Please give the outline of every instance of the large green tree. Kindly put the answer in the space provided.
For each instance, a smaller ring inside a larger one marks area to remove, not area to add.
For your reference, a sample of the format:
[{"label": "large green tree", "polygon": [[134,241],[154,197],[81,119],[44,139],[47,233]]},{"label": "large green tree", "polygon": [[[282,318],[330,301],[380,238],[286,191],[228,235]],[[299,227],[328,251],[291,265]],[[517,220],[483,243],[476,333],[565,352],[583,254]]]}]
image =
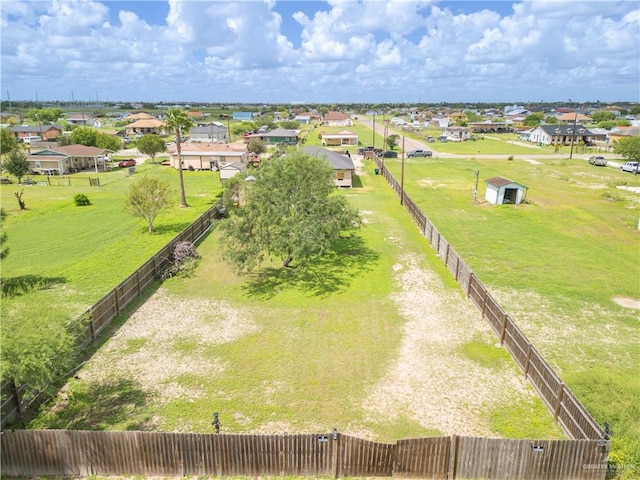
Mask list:
[{"label": "large green tree", "polygon": [[175,139],[178,157],[178,168],[180,184],[180,197],[181,207],[188,207],[184,185],[184,178],[182,164],[181,147],[183,136],[188,134],[191,128],[193,128],[195,124],[185,112],[179,109],[170,109],[167,114],[165,124],[166,128],[175,134]]},{"label": "large green tree", "polygon": [[614,152],[630,161],[640,161],[640,137],[626,137],[621,139],[614,144]]},{"label": "large green tree", "polygon": [[168,183],[162,181],[153,177],[145,176],[128,187],[125,197],[125,202],[124,207],[127,212],[136,217],[144,219],[147,223],[148,233],[152,232],[154,222],[159,213],[169,205],[172,193]]},{"label": "large green tree", "polygon": [[114,151],[120,150],[122,147],[122,142],[120,138],[114,135],[98,132],[96,136],[96,142],[95,146],[97,147]]},{"label": "large green tree", "polygon": [[37,108],[31,109],[27,112],[27,117],[36,122],[53,123],[57,121],[63,114],[63,110],[59,108]]},{"label": "large green tree", "polygon": [[222,232],[222,256],[239,273],[250,272],[268,258],[279,257],[286,268],[302,264],[326,251],[339,238],[340,233],[354,227],[358,221],[357,213],[333,184],[333,172],[326,160],[297,151],[283,156],[271,158],[263,163],[255,181],[243,183],[243,200],[230,218],[221,224]]},{"label": "large green tree", "polygon": [[166,145],[164,139],[163,139],[157,135],[150,134],[144,136],[136,141],[136,146],[140,153],[147,155],[151,157],[153,163],[155,163],[155,156],[159,153],[166,151]]},{"label": "large green tree", "polygon": [[15,148],[9,152],[6,160],[2,164],[2,168],[18,179],[18,183],[21,183],[21,179],[29,172],[30,165],[26,158],[26,154],[19,148]]},{"label": "large green tree", "polygon": [[14,149],[17,145],[17,141],[10,127],[5,127],[0,130],[0,154],[4,155],[4,154],[8,153]]},{"label": "large green tree", "polygon": [[99,133],[96,129],[89,127],[78,127],[73,130],[71,134],[71,144],[79,144],[87,146],[96,146],[97,144],[98,133]]}]

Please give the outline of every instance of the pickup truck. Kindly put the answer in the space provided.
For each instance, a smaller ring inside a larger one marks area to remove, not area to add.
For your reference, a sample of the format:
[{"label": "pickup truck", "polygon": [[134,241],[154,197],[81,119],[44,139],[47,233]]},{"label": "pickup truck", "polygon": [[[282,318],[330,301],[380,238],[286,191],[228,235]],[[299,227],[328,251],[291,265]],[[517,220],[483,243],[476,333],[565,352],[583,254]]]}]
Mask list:
[{"label": "pickup truck", "polygon": [[638,173],[639,166],[639,162],[635,161],[630,161],[620,165],[620,170],[624,172]]},{"label": "pickup truck", "polygon": [[604,157],[600,156],[593,156],[588,159],[589,164],[596,166],[605,166],[607,165],[607,161]]},{"label": "pickup truck", "polygon": [[432,152],[427,150],[414,150],[409,152],[408,151],[407,157],[430,157],[432,156]]}]

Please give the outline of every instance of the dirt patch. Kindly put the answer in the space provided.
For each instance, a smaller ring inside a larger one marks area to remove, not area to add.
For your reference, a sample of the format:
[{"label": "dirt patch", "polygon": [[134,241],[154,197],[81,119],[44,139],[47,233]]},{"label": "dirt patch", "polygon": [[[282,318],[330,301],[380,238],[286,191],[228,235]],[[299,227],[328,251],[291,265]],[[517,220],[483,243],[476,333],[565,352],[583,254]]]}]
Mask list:
[{"label": "dirt patch", "polygon": [[232,341],[255,330],[250,314],[223,301],[207,299],[197,299],[185,300],[170,296],[165,290],[161,289],[134,313],[115,335],[93,357],[80,374],[83,379],[100,381],[105,372],[112,372],[140,383],[141,387],[157,394],[161,402],[177,398],[196,398],[201,394],[197,388],[184,389],[176,380],[178,376],[196,372],[209,378],[219,375],[227,366],[221,361],[208,359],[202,352],[207,347]]},{"label": "dirt patch", "polygon": [[420,267],[417,259],[406,255],[394,268],[399,291],[393,296],[398,308],[407,319],[404,329],[404,339],[397,358],[380,383],[373,388],[363,406],[370,414],[394,419],[399,415],[408,416],[427,428],[440,430],[443,434],[474,435],[492,435],[487,418],[487,408],[533,395],[531,390],[512,368],[484,368],[460,354],[461,346],[479,334],[487,336],[492,335],[487,324],[480,319],[477,309],[456,292],[445,289],[438,278],[428,270]]},{"label": "dirt patch", "polygon": [[626,297],[622,297],[618,296],[613,298],[613,301],[619,305],[628,308],[636,309],[640,309],[640,300],[638,299],[634,299]]}]

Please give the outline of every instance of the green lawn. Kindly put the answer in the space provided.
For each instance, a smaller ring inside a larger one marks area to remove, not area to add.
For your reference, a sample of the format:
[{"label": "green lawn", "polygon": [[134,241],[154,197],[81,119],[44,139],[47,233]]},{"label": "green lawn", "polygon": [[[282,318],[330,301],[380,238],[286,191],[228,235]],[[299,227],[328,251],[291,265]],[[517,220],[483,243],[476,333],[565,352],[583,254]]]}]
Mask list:
[{"label": "green lawn", "polygon": [[[583,160],[549,158],[534,164],[523,160],[479,159],[410,159],[405,162],[405,188],[408,193],[523,330],[531,341],[601,424],[608,421],[612,426],[614,451],[625,458],[624,463],[637,463],[640,458],[640,428],[638,423],[640,399],[640,352],[638,310],[621,306],[613,300],[617,297],[640,299],[640,273],[638,227],[640,208],[638,193],[617,187],[640,187],[640,178],[615,169],[590,166]],[[484,199],[485,179],[500,175],[528,186],[527,204],[491,206]],[[399,180],[401,173],[401,162],[387,159],[386,166]],[[473,202],[476,170],[479,174],[478,204]]]},{"label": "green lawn", "polygon": [[[61,318],[78,315],[129,275],[215,202],[220,191],[218,175],[211,172],[185,172],[185,188],[190,208],[180,209],[179,204],[177,171],[166,167],[146,164],[136,167],[137,173],[129,176],[124,169],[105,173],[80,174],[52,178],[49,186],[2,185],[0,192],[3,206],[8,215],[2,226],[8,235],[9,256],[2,261],[2,287],[4,293],[10,293],[2,300],[3,325],[7,325],[22,315],[35,315],[54,312]],[[146,225],[142,220],[130,216],[122,210],[126,187],[142,175],[152,175],[167,180],[175,191],[176,203],[157,217],[152,235],[147,233]],[[90,206],[77,207],[72,198],[79,193],[85,193],[91,202]],[[24,191],[23,196],[27,209],[21,212],[13,193]],[[99,178],[101,187],[90,187],[88,177]],[[35,180],[44,181],[44,177],[34,176]]]}]

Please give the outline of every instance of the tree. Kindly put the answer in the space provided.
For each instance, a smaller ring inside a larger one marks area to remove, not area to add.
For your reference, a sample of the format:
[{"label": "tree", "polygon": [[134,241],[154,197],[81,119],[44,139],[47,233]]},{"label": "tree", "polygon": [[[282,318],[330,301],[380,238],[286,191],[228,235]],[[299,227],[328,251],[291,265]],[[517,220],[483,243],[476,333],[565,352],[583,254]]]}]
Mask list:
[{"label": "tree", "polygon": [[167,128],[175,134],[175,139],[178,157],[178,168],[180,183],[180,195],[181,207],[188,207],[185,194],[181,152],[181,146],[183,135],[186,135],[194,125],[194,123],[186,113],[179,109],[170,109],[167,114],[165,124]]},{"label": "tree", "polygon": [[626,137],[621,139],[614,144],[614,152],[619,155],[625,158],[629,161],[640,161],[640,137]]},{"label": "tree", "polygon": [[71,142],[74,144],[79,144],[87,146],[96,146],[97,144],[98,131],[90,127],[78,127],[73,130],[71,134]]},{"label": "tree", "polygon": [[250,138],[247,147],[248,152],[259,154],[264,153],[266,150],[266,146],[265,146],[263,141],[258,138]]},{"label": "tree", "polygon": [[5,127],[0,130],[1,134],[0,139],[0,154],[4,155],[15,149],[17,145],[17,141],[13,133],[9,127]]},{"label": "tree", "polygon": [[136,141],[136,145],[138,150],[143,154],[148,155],[152,158],[152,162],[155,163],[155,158],[156,154],[166,151],[165,141],[157,135],[145,135]]},{"label": "tree", "polygon": [[598,123],[604,121],[613,121],[616,119],[616,115],[612,112],[606,111],[597,111],[593,113],[590,116],[593,122]]},{"label": "tree", "polygon": [[300,128],[300,124],[298,121],[290,120],[284,120],[280,122],[280,126],[285,129],[290,130],[296,130]]},{"label": "tree", "polygon": [[126,193],[124,207],[127,212],[136,217],[142,218],[147,222],[148,232],[151,233],[153,228],[153,223],[160,212],[170,203],[172,192],[168,183],[162,181],[152,177],[145,176],[130,186]]},{"label": "tree", "polygon": [[30,109],[27,113],[27,117],[34,121],[50,123],[56,122],[63,114],[63,110],[59,108],[48,108],[44,109],[38,108]]},{"label": "tree", "polygon": [[544,118],[544,122],[547,124],[552,125],[556,125],[559,123],[557,117],[553,116],[548,116]]},{"label": "tree", "polygon": [[7,215],[3,206],[0,209],[0,260],[6,258],[9,252],[9,248],[6,245],[8,238],[8,234],[4,229],[3,224],[5,220]]},{"label": "tree", "polygon": [[325,159],[295,151],[295,152],[265,161],[255,181],[244,183],[243,201],[232,216],[221,224],[222,232],[222,256],[240,273],[249,273],[269,257],[274,256],[280,257],[283,267],[292,267],[294,260],[299,266],[315,257],[322,255],[340,235],[344,231],[354,227],[358,219],[357,212],[349,206],[344,196],[339,193],[333,183],[333,172]]},{"label": "tree", "polygon": [[122,142],[120,138],[116,136],[98,132],[96,136],[96,147],[114,151],[120,150],[122,146]]},{"label": "tree", "polygon": [[525,126],[529,126],[534,127],[540,125],[540,124],[544,117],[544,113],[532,113],[526,117],[523,123]]},{"label": "tree", "polygon": [[392,150],[397,146],[400,136],[397,134],[392,134],[387,137],[386,142],[389,149]]},{"label": "tree", "polygon": [[30,167],[29,163],[26,158],[26,154],[19,148],[15,148],[9,152],[7,160],[3,164],[3,169],[7,171],[18,179],[18,183],[21,183],[21,178],[29,172]]}]

